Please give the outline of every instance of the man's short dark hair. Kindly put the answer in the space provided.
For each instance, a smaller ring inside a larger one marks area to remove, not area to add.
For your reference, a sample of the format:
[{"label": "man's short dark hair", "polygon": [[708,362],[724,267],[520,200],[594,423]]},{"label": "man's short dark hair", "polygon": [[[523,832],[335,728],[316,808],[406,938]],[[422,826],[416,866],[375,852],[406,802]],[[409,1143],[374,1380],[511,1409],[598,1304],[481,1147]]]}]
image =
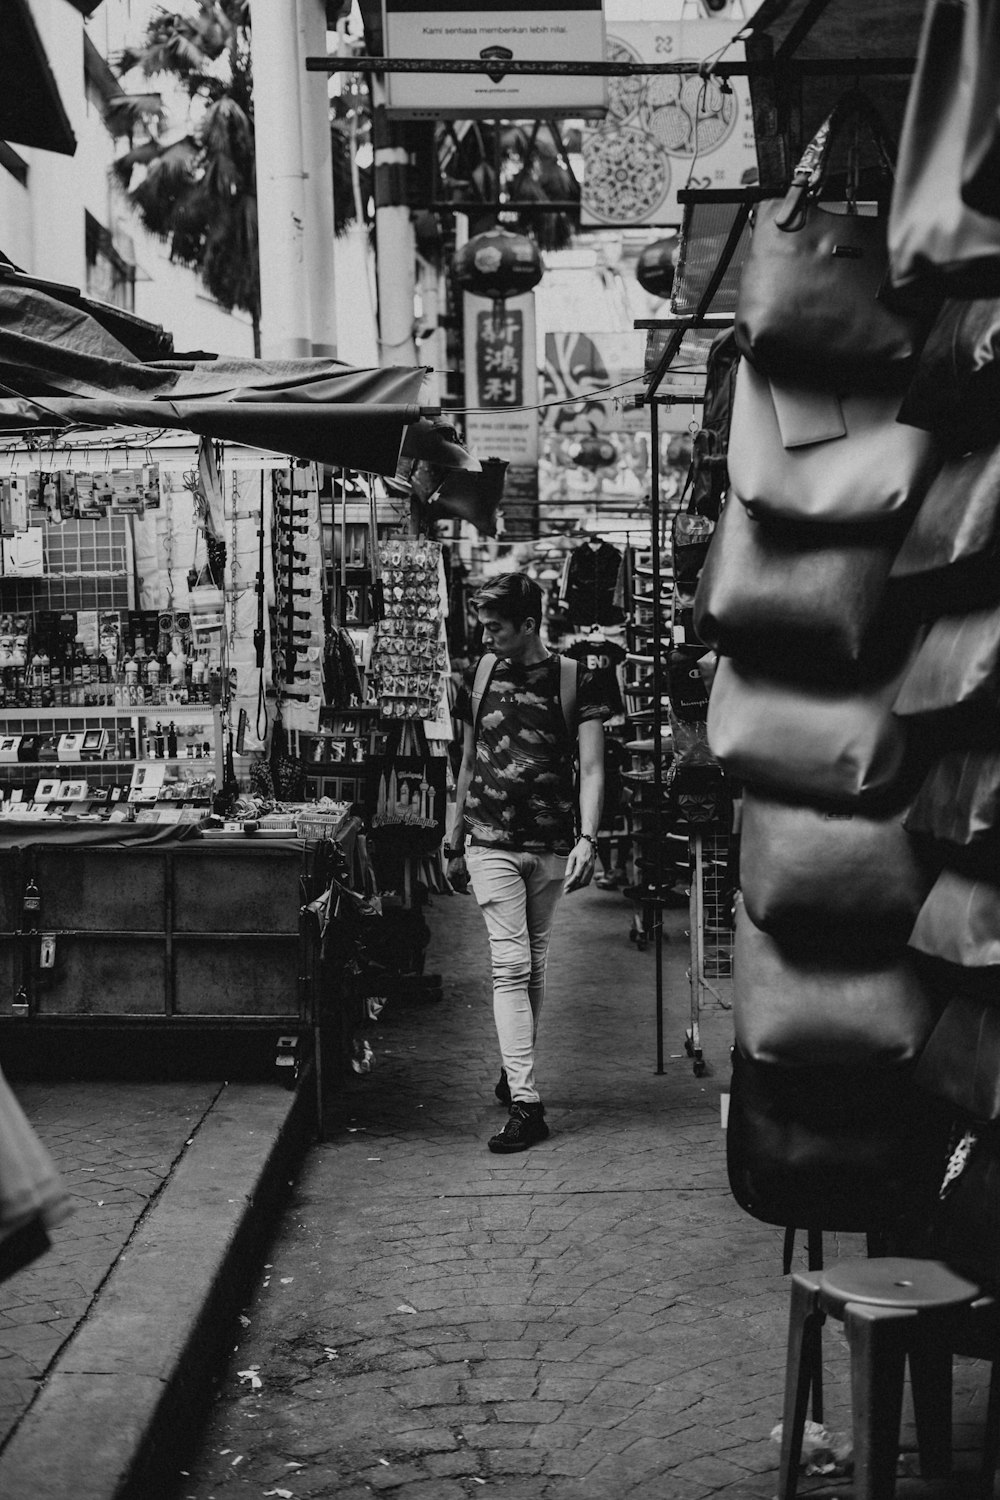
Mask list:
[{"label": "man's short dark hair", "polygon": [[477,609],[487,608],[492,610],[519,629],[529,617],[535,620],[536,626],[541,627],[543,600],[541,588],[534,580],[518,572],[512,572],[499,575],[488,581],[475,595],[473,603]]}]

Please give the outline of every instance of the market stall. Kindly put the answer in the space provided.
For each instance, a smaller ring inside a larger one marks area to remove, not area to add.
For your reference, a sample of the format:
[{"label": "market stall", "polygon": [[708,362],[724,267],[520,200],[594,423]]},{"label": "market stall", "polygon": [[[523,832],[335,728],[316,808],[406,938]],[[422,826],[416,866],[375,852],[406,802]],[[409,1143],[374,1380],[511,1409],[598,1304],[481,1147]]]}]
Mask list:
[{"label": "market stall", "polygon": [[[0,354],[9,395],[0,402],[0,424],[11,436],[0,478],[0,877],[4,890],[0,945],[0,1039],[13,1066],[205,1071],[225,1055],[295,1075],[320,1034],[330,909],[416,915],[422,879],[435,879],[444,817],[446,744],[451,739],[442,547],[412,525],[413,493],[440,503],[450,471],[482,467],[420,416],[421,369],[355,371],[327,360],[277,362],[142,357],[73,300],[11,273],[0,279]],[[367,925],[351,986],[351,1020],[336,1019],[340,1065],[368,1066],[363,1024],[393,979],[372,923]],[[323,923],[300,921],[303,910],[326,899]],[[465,484],[456,504],[477,503],[474,485]]]}]

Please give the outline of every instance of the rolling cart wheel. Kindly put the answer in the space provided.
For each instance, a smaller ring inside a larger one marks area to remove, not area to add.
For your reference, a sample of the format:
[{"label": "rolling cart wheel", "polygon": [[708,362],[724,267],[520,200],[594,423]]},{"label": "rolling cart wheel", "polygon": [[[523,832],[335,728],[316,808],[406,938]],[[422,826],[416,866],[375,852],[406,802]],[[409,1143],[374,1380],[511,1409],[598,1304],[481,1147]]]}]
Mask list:
[{"label": "rolling cart wheel", "polygon": [[700,1057],[693,1063],[693,1070],[694,1076],[699,1077],[705,1076],[707,1072],[707,1065]]},{"label": "rolling cart wheel", "polygon": [[687,1056],[693,1058],[695,1054],[692,1037],[690,1032],[685,1033],[684,1049]]}]

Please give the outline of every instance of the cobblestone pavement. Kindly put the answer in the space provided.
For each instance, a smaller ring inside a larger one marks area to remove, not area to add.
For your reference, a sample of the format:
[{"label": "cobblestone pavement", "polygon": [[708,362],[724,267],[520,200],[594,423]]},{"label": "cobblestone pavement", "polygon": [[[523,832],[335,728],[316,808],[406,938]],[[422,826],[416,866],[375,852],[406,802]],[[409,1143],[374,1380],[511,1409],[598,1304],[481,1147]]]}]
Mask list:
[{"label": "cobblestone pavement", "polygon": [[58,1165],[75,1209],[71,1217],[52,1232],[52,1249],[27,1268],[0,1286],[0,1449],[27,1408],[63,1345],[89,1314],[105,1280],[149,1205],[155,1200],[190,1137],[210,1109],[222,1086],[217,1083],[162,1084],[61,1082],[14,1085],[19,1101]]},{"label": "cobblestone pavement", "polygon": [[[538,1069],[553,1135],[519,1157],[491,1157],[483,1142],[503,1117],[492,1097],[496,1071],[484,930],[471,899],[439,898],[430,914],[433,936],[427,967],[444,973],[445,998],[434,1006],[394,1001],[373,1036],[378,1066],[348,1088],[344,1123],[309,1154],[197,1450],[179,1464],[175,1500],[220,1500],[227,1495],[453,1500],[481,1495],[513,1500],[700,1500],[768,1500],[775,1492],[777,1450],[768,1436],[781,1411],[787,1300],[779,1231],[742,1215],[727,1191],[719,1096],[728,1078],[729,1012],[712,1001],[702,1018],[708,1076],[696,1078],[682,1047],[689,1016],[685,913],[667,912],[665,1072],[655,1073],[654,954],[628,942],[628,909],[620,897],[591,889],[565,901],[557,924]],[[959,1469],[969,1470],[982,1429],[984,1367],[968,1362],[957,1374]],[[825,1341],[827,1422],[842,1431],[849,1424],[843,1343],[834,1327]],[[962,1476],[942,1488],[903,1479],[898,1494],[939,1500],[973,1493]],[[802,1494],[847,1496],[851,1485],[809,1478]],[[859,1240],[828,1237],[826,1257],[861,1252]]]}]

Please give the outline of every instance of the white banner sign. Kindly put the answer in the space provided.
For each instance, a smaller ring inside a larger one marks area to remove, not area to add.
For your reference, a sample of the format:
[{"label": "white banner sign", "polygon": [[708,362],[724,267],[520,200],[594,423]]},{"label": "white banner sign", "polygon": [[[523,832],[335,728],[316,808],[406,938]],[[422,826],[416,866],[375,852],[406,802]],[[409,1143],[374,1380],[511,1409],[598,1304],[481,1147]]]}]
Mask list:
[{"label": "white banner sign", "polygon": [[384,54],[390,59],[488,60],[496,64],[496,73],[385,73],[388,113],[407,118],[523,118],[577,116],[601,119],[608,105],[606,77],[503,73],[504,60],[602,63],[605,54],[602,0],[552,0],[545,6],[524,0],[485,5],[473,0],[384,0]]}]

